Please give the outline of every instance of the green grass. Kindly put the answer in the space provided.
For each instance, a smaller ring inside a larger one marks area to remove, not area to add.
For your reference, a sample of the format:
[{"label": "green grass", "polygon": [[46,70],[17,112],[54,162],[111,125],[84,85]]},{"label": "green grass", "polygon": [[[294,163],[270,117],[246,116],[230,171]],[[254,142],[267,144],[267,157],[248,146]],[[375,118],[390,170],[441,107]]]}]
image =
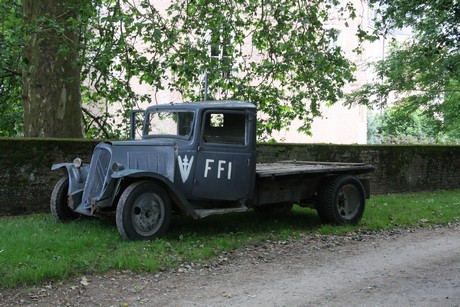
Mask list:
[{"label": "green grass", "polygon": [[402,194],[372,197],[369,201],[363,218],[359,225],[339,227],[321,224],[315,210],[301,208],[297,208],[287,216],[274,218],[251,212],[210,217],[200,220],[194,220],[178,217],[174,218],[166,236],[160,240],[137,242],[128,242],[123,240],[119,234],[113,221],[109,220],[86,219],[64,224],[58,223],[48,214],[4,218],[0,219],[0,288],[7,288],[22,285],[30,285],[59,280],[72,276],[85,274],[106,272],[112,270],[153,271],[169,267],[176,267],[182,262],[200,262],[225,252],[237,249],[245,244],[271,240],[283,240],[299,237],[306,234],[342,234],[359,231],[374,231],[384,229],[452,223],[460,221],[460,190],[408,194]]}]

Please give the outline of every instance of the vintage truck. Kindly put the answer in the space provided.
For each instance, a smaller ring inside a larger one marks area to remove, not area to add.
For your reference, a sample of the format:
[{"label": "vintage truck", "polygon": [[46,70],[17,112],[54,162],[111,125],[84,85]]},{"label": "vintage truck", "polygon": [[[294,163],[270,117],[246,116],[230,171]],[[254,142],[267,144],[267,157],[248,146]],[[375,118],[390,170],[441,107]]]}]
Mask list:
[{"label": "vintage truck", "polygon": [[[102,142],[94,148],[90,164],[84,164],[79,157],[71,163],[54,164],[51,170],[62,169],[67,173],[56,184],[51,194],[50,208],[53,215],[58,221],[69,221],[82,215],[96,216],[111,212],[115,217],[117,227],[122,237],[128,240],[152,239],[164,234],[168,227],[173,213],[189,216],[196,219],[215,214],[245,211],[249,209],[276,214],[288,213],[294,204],[316,209],[322,222],[336,224],[354,224],[359,222],[364,212],[366,198],[370,195],[369,180],[356,177],[374,170],[372,166],[359,163],[326,163],[295,161],[260,164],[256,163],[256,107],[251,103],[232,101],[214,101],[208,102],[157,105],[131,113],[131,139],[126,141]],[[138,119],[140,114],[144,117],[142,122]],[[136,139],[137,134],[141,134],[141,139]]]}]

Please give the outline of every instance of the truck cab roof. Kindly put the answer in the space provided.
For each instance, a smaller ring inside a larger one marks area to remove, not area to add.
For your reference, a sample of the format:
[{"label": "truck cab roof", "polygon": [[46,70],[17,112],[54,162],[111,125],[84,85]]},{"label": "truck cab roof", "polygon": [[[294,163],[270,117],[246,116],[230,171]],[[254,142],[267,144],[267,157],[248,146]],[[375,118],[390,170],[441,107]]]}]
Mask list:
[{"label": "truck cab roof", "polygon": [[188,109],[198,111],[196,110],[217,109],[251,109],[255,110],[256,108],[254,104],[248,102],[244,102],[233,100],[226,100],[222,101],[203,101],[190,103],[184,102],[186,103],[170,104],[164,104],[151,106],[146,109],[147,112],[158,109]]}]

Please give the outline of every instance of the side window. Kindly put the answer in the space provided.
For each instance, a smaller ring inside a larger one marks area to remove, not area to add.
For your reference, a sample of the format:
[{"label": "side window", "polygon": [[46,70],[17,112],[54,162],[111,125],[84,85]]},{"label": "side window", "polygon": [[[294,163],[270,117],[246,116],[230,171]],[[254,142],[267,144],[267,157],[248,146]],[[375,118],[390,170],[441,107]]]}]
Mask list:
[{"label": "side window", "polygon": [[180,111],[172,110],[154,110],[149,112],[148,112],[147,116],[145,132],[144,138],[156,137],[166,135],[174,137],[176,136],[178,137],[187,138],[191,135],[193,126],[194,118],[194,112],[179,110]]},{"label": "side window", "polygon": [[205,114],[205,119],[203,133],[202,137],[204,142],[210,144],[223,144],[246,145],[247,115],[243,113],[210,112]]}]

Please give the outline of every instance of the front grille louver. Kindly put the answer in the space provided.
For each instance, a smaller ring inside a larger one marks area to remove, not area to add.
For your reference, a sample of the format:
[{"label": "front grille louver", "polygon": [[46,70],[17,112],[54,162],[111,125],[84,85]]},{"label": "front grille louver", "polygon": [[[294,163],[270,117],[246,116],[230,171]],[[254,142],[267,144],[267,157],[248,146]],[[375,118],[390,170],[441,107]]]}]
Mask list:
[{"label": "front grille louver", "polygon": [[94,151],[92,157],[89,171],[83,194],[83,209],[91,209],[91,199],[100,195],[104,187],[104,183],[108,172],[111,158],[111,154],[110,151],[104,148],[97,147]]}]

